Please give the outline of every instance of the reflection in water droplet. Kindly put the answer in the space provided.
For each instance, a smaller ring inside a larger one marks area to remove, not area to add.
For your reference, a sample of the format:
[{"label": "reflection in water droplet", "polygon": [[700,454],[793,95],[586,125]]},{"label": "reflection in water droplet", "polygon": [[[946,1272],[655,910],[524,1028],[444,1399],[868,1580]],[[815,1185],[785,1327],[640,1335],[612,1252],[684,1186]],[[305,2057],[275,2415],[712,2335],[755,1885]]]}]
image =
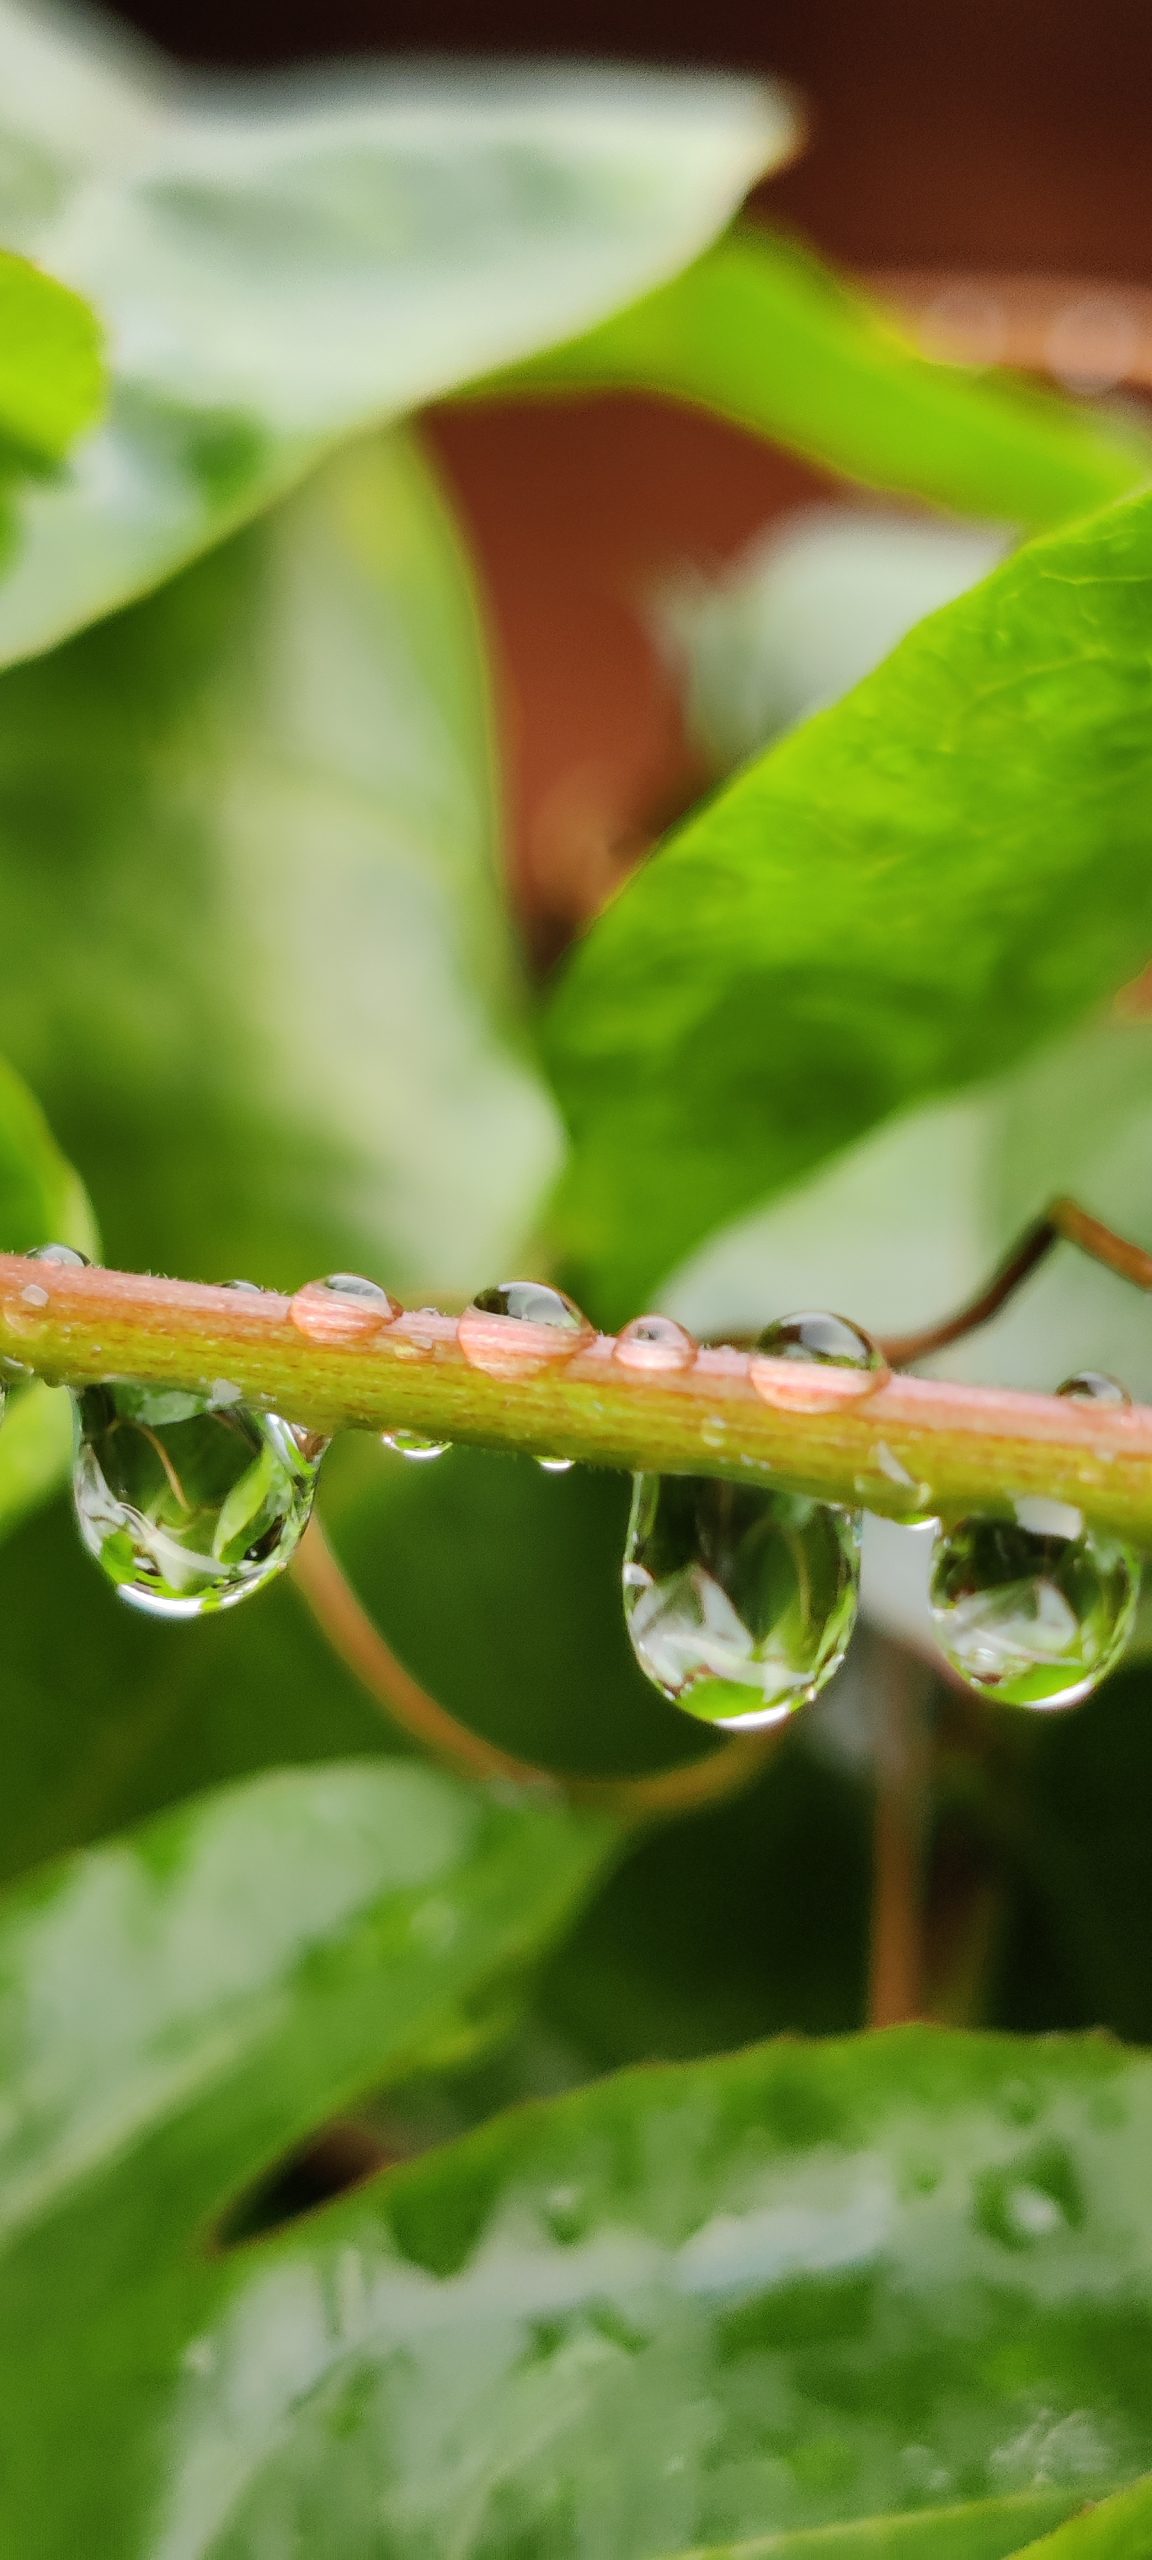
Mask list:
[{"label": "reflection in water droplet", "polygon": [[[461,1315],[458,1326],[458,1346],[470,1365],[493,1377],[531,1376],[542,1372],[559,1360],[568,1360],[595,1338],[592,1326],[571,1299],[548,1284],[514,1279],[479,1293]],[[510,1323],[526,1329],[522,1338],[509,1330]]]},{"label": "reflection in water droplet", "polygon": [[572,1470],[575,1462],[569,1458],[541,1455],[537,1455],[536,1463],[543,1472],[552,1475],[562,1475]]},{"label": "reflection in water droplet", "polygon": [[855,1621],[861,1530],[858,1515],[798,1496],[706,1478],[637,1476],[622,1575],[626,1623],[637,1662],[653,1684],[689,1714],[726,1729],[751,1729],[777,1722],[817,1693],[841,1662]]},{"label": "reflection in water droplet", "polygon": [[1085,1370],[1075,1374],[1063,1382],[1056,1392],[1062,1397],[1074,1400],[1095,1403],[1114,1409],[1130,1408],[1133,1400],[1129,1391],[1117,1378],[1096,1370]]},{"label": "reflection in water droplet", "polygon": [[402,1310],[386,1289],[368,1279],[354,1273],[336,1273],[307,1284],[292,1299],[289,1312],[294,1325],[314,1341],[349,1341],[369,1337],[396,1320]]},{"label": "reflection in water droplet", "polygon": [[858,1373],[853,1391],[863,1396],[873,1393],[889,1376],[888,1364],[869,1336],[847,1319],[827,1311],[804,1311],[772,1322],[759,1336],[749,1370],[749,1381],[767,1403],[786,1401],[790,1408],[822,1410],[824,1399],[818,1394],[806,1399],[801,1382],[790,1383],[783,1395],[778,1375],[764,1363],[793,1362]]},{"label": "reflection in water droplet", "polygon": [[143,1612],[174,1618],[195,1616],[233,1605],[262,1587],[287,1564],[309,1517],[318,1471],[289,1424],[231,1401],[220,1407],[211,1396],[165,1387],[120,1383],[84,1389],[76,1399],[78,1434],[73,1486],[77,1519],[84,1544],[126,1601]]},{"label": "reflection in water droplet", "polygon": [[931,1600],[937,1638],[947,1659],[968,1684],[1006,1703],[1043,1709],[1073,1705],[1090,1695],[1121,1657],[1134,1620],[1139,1590],[1140,1559],[1123,1541],[1085,1526],[1080,1515],[1064,1506],[1043,1506],[1064,1513],[1060,1523],[1038,1524],[1036,1503],[1019,1506],[1025,1520],[966,1519],[940,1532],[934,1549]]},{"label": "reflection in water droplet", "polygon": [[413,1430],[400,1429],[381,1434],[381,1444],[404,1458],[416,1461],[426,1461],[436,1459],[446,1453],[450,1442],[434,1439]]},{"label": "reflection in water droplet", "polygon": [[672,1318],[659,1314],[640,1315],[624,1326],[614,1342],[612,1356],[618,1364],[633,1371],[654,1373],[680,1371],[691,1367],[696,1360],[698,1345],[690,1332]]},{"label": "reflection in water droplet", "polygon": [[1074,2161],[1061,2143],[1041,2143],[1027,2157],[987,2170],[975,2181],[974,2218],[980,2232],[1012,2251],[1024,2251],[1083,2227],[1086,2212],[1085,2197]]}]

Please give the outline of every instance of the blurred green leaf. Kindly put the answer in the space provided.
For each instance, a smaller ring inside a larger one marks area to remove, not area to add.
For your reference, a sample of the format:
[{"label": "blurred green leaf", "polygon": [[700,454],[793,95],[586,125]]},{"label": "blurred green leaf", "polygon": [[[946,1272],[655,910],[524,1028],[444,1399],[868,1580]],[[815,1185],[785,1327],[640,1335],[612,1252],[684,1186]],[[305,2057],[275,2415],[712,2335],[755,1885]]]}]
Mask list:
[{"label": "blurred green leaf", "polygon": [[394,436],[351,449],[291,504],[131,612],[0,681],[0,856],[5,884],[0,1026],[98,1201],[109,1261],[296,1285],[312,1271],[366,1264],[414,1291],[470,1289],[505,1257],[556,1161],[553,1111],[516,1043],[514,975],[495,880],[484,652],[468,573],[430,471],[410,443]]},{"label": "blurred green leaf", "polygon": [[82,430],[92,424],[102,408],[104,392],[101,334],[94,315],[82,298],[24,259],[0,250],[0,455],[39,464],[57,462]]},{"label": "blurred green leaf", "polygon": [[48,25],[6,1],[0,12],[0,143],[11,147],[0,227],[96,303],[116,353],[111,420],[51,490],[23,491],[15,516],[15,550],[0,590],[0,663],[33,653],[149,588],[284,492],[336,442],[589,324],[678,270],[723,226],[752,182],[794,147],[795,115],[781,92],[736,78],[566,68],[364,67],[226,84],[182,77],[153,57],[115,63],[79,29]]},{"label": "blurred green leaf", "polygon": [[1128,492],[1152,473],[1152,444],[1135,428],[1007,378],[1000,379],[919,355],[899,324],[791,239],[751,228],[724,242],[674,281],[572,344],[551,351],[490,387],[508,391],[625,387],[654,390],[716,412],[858,482],[1028,528],[1042,528]]},{"label": "blurred green leaf", "polygon": [[1061,2527],[1043,2540],[1028,2544],[1020,2560],[1146,2560],[1152,2534],[1152,2481],[1144,2480]]},{"label": "blurred green leaf", "polygon": [[549,1052],[575,1145],[560,1216],[570,1258],[603,1315],[626,1314],[699,1239],[758,1197],[770,1196],[901,1105],[996,1073],[1139,969],[1152,941],[1152,649],[1152,500],[1136,499],[1028,547],[977,588],[923,623],[849,697],[790,735],[705,806],[627,886],[578,949],[553,1006]]},{"label": "blurred green leaf", "polygon": [[[42,1111],[18,1076],[0,1060],[0,1251],[23,1252],[49,1241],[66,1242],[91,1255],[97,1250],[96,1229],[88,1199],[77,1176],[58,1147]],[[65,1394],[36,1382],[10,1389],[0,1437],[0,1539],[55,1491],[70,1466],[72,1442],[71,1403]]]},{"label": "blurred green leaf", "polygon": [[986,2500],[935,2513],[878,2516],[842,2527],[820,2527],[795,2533],[771,2534],[674,2556],[676,2560],[1008,2560],[1019,2551],[1019,2533],[1043,2527],[1054,2518],[1066,2515],[1071,2502],[1063,2492],[1042,2490],[1022,2497]]},{"label": "blurred green leaf", "polygon": [[[951,2560],[1003,2551],[1004,2500],[1017,2497],[1025,2535],[1146,2467],[1152,2442],[1147,2147],[1152,2125],[1152,2064],[1101,2044],[968,2038],[917,2029],[835,2045],[769,2047],[720,2063],[632,2075],[504,2118],[261,2243],[212,2257],[199,2234],[279,2139],[427,2020],[427,1983],[453,1979],[419,1910],[446,1904],[465,1937],[470,1878],[428,1882],[427,1823],[400,1833],[408,1895],[370,1907],[381,1856],[372,1812],[330,1819],[324,1859],[292,1857],[293,1892],[265,1906],[229,1854],[244,1838],[242,1802],[204,1813],[205,1846],[116,1849],[15,1905],[4,1950],[15,2017],[10,2085],[24,2140],[38,2132],[34,2180],[8,2189],[14,2228],[0,2314],[8,2446],[3,2488],[9,2536],[55,2560],[83,2535],[124,2559],[302,2549],[346,2560],[393,2543],[410,2560],[674,2554],[805,2528],[975,2506],[970,2538],[942,2542]],[[194,1938],[178,1921],[203,1898],[214,1922],[198,1963],[229,1986],[227,2037],[200,2014]],[[143,1952],[132,1928],[122,2004],[104,2044],[87,1992],[100,1953],[104,1997],[122,1972],[115,1942],[142,1904],[150,1922]],[[406,1968],[394,1983],[381,1955],[423,1942],[422,2003]],[[555,1865],[554,1832],[507,1814]],[[509,1888],[494,1883],[495,1940],[507,1944]],[[180,1949],[176,2023],[165,1976]]]}]

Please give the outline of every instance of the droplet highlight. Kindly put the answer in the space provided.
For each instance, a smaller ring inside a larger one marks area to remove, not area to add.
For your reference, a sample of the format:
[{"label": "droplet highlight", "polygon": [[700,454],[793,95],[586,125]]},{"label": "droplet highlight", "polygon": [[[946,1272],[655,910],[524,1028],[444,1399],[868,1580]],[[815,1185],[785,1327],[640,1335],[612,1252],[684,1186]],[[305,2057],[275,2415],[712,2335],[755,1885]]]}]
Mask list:
[{"label": "droplet highlight", "polygon": [[176,1620],[224,1609],[255,1593],[286,1566],[308,1521],[319,1471],[291,1425],[246,1405],[169,1387],[116,1383],[85,1389],[77,1396],[77,1447],[73,1481],[74,1504],[82,1542],[127,1604],[147,1613]]},{"label": "droplet highlight", "polygon": [[635,1479],[623,1574],[625,1622],[639,1667],[662,1694],[692,1716],[725,1730],[752,1730],[778,1723],[817,1694],[843,1660],[855,1620],[860,1560],[860,1516],[800,1496],[708,1478],[641,1475]]},{"label": "droplet highlight", "polygon": [[537,1455],[535,1463],[546,1474],[558,1476],[571,1472],[576,1462],[569,1458],[546,1455]]},{"label": "droplet highlight", "polygon": [[[765,1402],[795,1410],[822,1410],[826,1399],[821,1393],[806,1393],[802,1373],[813,1366],[845,1373],[845,1393],[854,1396],[870,1395],[883,1385],[890,1373],[885,1357],[868,1335],[851,1321],[831,1311],[803,1311],[775,1320],[761,1332],[749,1365],[749,1382]],[[797,1363],[801,1374],[783,1384],[773,1363]]]},{"label": "droplet highlight", "polygon": [[691,1333],[674,1319],[658,1313],[638,1316],[624,1326],[614,1341],[612,1357],[624,1369],[644,1374],[674,1373],[692,1368],[697,1356],[698,1345]]},{"label": "droplet highlight", "polygon": [[564,1293],[546,1283],[513,1279],[479,1293],[459,1317],[457,1338],[461,1352],[471,1366],[492,1377],[524,1378],[542,1373],[559,1361],[567,1361],[594,1339],[594,1330],[582,1312]]},{"label": "droplet highlight", "polygon": [[346,1342],[370,1338],[384,1327],[392,1324],[403,1310],[386,1289],[362,1275],[340,1272],[306,1284],[292,1298],[289,1311],[292,1323],[310,1339],[319,1342]]}]

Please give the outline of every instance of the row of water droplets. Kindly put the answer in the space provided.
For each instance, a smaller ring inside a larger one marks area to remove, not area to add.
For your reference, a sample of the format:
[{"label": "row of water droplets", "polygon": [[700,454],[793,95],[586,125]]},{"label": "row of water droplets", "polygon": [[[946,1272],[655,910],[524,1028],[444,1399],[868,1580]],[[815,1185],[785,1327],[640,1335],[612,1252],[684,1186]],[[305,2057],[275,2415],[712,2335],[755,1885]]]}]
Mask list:
[{"label": "row of water droplets", "polygon": [[[636,1476],[623,1565],[624,1618],[637,1663],[656,1689],[688,1713],[725,1731],[774,1724],[817,1695],[843,1660],[856,1618],[863,1512],[770,1487],[647,1473]],[[76,1392],[75,1508],[83,1542],[126,1602],[155,1616],[188,1617],[228,1607],[260,1589],[288,1564],[310,1515],[326,1440],[247,1404],[227,1380],[202,1392],[118,1380]],[[936,1528],[930,1602],[941,1650],[964,1680],[1008,1703],[1037,1707],[1069,1706],[1090,1693],[1121,1656],[1138,1606],[1140,1559],[1123,1541],[1087,1527],[1079,1511],[1046,1500],[1020,1500],[1012,1517],[976,1516]],[[524,1378],[571,1358],[595,1338],[589,1321],[565,1294],[543,1282],[511,1281],[479,1294],[459,1318],[456,1338],[466,1360],[491,1375]],[[774,1400],[781,1360],[849,1372],[867,1396],[888,1374],[876,1345],[846,1318],[814,1311],[779,1319],[760,1335],[748,1370],[753,1387]],[[292,1319],[310,1339],[360,1338],[395,1322],[403,1311],[382,1286],[343,1272],[309,1284],[291,1301]],[[645,1314],[624,1327],[611,1346],[615,1362],[638,1375],[683,1372],[695,1363],[699,1345],[673,1318]],[[1065,1381],[1061,1395],[1116,1406],[1131,1402],[1118,1382],[1087,1371]],[[399,1428],[381,1436],[394,1452],[419,1462],[441,1455],[447,1443]],[[31,1259],[80,1267],[86,1258],[65,1245],[45,1245]],[[506,1329],[509,1318],[533,1331],[511,1347]],[[572,1461],[540,1455],[543,1469],[565,1471]]]}]

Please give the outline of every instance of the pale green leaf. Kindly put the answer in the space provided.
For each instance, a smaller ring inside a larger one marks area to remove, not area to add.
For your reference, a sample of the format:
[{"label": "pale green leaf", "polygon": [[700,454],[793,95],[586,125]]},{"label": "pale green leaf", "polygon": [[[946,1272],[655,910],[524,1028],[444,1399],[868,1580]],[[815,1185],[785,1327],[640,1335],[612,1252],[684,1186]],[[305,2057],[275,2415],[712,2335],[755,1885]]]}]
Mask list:
[{"label": "pale green leaf", "polygon": [[576,1149],[561,1213],[571,1259],[605,1314],[625,1315],[700,1238],[758,1198],[771,1196],[900,1106],[987,1078],[1140,970],[1152,940],[1152,500],[1135,499],[1025,548],[981,585],[920,625],[854,693],[792,733],[706,805],[630,882],[578,949],[553,1006],[549,1048]]},{"label": "pale green leaf", "polygon": [[[22,1252],[49,1241],[67,1242],[91,1255],[97,1246],[95,1225],[84,1189],[56,1142],[42,1111],[18,1076],[0,1060],[0,1251]],[[37,1383],[10,1389],[0,1436],[0,1537],[5,1535],[56,1490],[70,1465],[72,1440],[71,1407],[67,1395]]]},{"label": "pale green leaf", "polygon": [[1144,2480],[1047,2536],[1028,2545],[1020,2560],[1145,2560],[1152,2545],[1152,2481]]},{"label": "pale green leaf", "polygon": [[56,463],[82,430],[92,425],[103,403],[104,387],[101,335],[93,313],[81,297],[22,258],[0,251],[0,461],[15,460],[38,465]]},{"label": "pale green leaf", "polygon": [[152,586],[282,493],[336,442],[593,323],[684,266],[724,226],[753,180],[792,148],[796,122],[783,93],[732,77],[557,68],[379,67],[231,83],[182,78],[154,61],[118,70],[103,52],[90,63],[82,34],[46,30],[7,0],[0,13],[0,110],[15,141],[7,233],[91,299],[106,321],[115,364],[112,416],[51,490],[23,490],[15,514],[15,547],[0,594],[0,661],[28,655]]}]

